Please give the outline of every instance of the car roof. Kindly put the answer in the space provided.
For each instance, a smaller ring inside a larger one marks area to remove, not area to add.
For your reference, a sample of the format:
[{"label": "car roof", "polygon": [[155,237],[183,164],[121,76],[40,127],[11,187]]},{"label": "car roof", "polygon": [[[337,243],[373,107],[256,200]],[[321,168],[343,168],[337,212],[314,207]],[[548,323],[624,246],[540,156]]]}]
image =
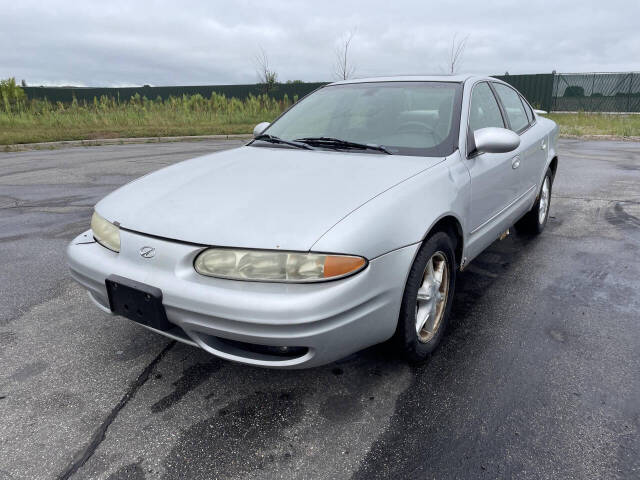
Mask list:
[{"label": "car roof", "polygon": [[360,83],[387,82],[405,82],[409,81],[420,82],[442,82],[463,83],[471,79],[499,80],[492,77],[479,75],[465,74],[449,75],[443,74],[441,75],[410,75],[396,76],[372,77],[344,80],[331,83],[328,85],[336,85]]}]

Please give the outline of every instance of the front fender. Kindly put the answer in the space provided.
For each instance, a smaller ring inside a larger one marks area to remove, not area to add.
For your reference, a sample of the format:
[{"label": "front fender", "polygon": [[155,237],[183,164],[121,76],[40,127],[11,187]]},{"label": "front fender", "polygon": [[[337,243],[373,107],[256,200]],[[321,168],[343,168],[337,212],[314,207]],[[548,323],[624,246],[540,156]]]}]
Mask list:
[{"label": "front fender", "polygon": [[458,219],[466,232],[465,222],[470,196],[470,176],[457,151],[436,165],[406,180],[372,199],[345,217],[321,237],[312,247],[313,251],[336,252],[360,255],[372,259],[401,247],[421,242],[434,224],[446,215],[451,215]]}]

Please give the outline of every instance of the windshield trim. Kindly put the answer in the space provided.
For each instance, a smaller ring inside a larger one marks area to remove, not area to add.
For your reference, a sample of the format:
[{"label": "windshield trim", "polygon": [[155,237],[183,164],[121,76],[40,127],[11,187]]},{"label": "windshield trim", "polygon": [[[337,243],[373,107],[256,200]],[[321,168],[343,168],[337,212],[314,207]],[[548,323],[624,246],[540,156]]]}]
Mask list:
[{"label": "windshield trim", "polygon": [[[369,80],[360,82],[340,83],[332,83],[319,87],[303,97],[280,114],[262,133],[267,134],[270,129],[285,115],[292,109],[299,105],[309,97],[324,89],[331,88],[352,88],[357,85],[374,84],[408,84],[412,83],[427,84],[435,84],[438,86],[447,86],[456,85],[454,96],[452,115],[452,124],[448,136],[440,144],[433,147],[425,148],[420,148],[402,147],[392,153],[396,155],[418,156],[431,157],[442,157],[450,155],[458,149],[464,82],[444,79],[442,80],[385,80],[377,81]],[[396,146],[384,146],[388,148],[399,148]],[[248,145],[252,145],[254,141],[253,139]],[[369,154],[375,154],[371,150]]]}]

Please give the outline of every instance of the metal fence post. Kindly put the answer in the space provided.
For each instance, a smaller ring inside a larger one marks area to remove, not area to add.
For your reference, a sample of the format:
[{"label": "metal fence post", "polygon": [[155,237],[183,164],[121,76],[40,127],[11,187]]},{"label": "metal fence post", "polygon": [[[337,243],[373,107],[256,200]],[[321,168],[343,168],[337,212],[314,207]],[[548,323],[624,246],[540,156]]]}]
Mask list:
[{"label": "metal fence post", "polygon": [[557,103],[558,87],[560,79],[560,75],[554,70],[552,74],[553,78],[553,90],[552,97],[553,101],[552,110],[555,111],[556,109]]},{"label": "metal fence post", "polygon": [[629,84],[627,100],[627,112],[630,112],[631,110],[631,101],[632,81],[632,73],[629,73],[628,77],[629,79]]}]

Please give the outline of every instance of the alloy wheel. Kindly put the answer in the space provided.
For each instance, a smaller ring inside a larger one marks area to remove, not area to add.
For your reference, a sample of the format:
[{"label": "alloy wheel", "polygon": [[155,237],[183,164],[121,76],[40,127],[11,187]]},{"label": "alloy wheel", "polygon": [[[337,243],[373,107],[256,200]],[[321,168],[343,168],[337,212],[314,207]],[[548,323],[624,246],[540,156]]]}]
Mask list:
[{"label": "alloy wheel", "polygon": [[447,301],[449,286],[449,266],[445,254],[440,251],[436,251],[431,257],[427,263],[423,276],[422,283],[418,289],[416,305],[416,319],[415,323],[416,333],[420,342],[425,343],[431,340],[436,334],[442,322]]},{"label": "alloy wheel", "polygon": [[541,226],[544,222],[548,213],[550,194],[550,183],[549,178],[550,177],[546,176],[543,183],[540,195],[538,217],[538,221]]}]

